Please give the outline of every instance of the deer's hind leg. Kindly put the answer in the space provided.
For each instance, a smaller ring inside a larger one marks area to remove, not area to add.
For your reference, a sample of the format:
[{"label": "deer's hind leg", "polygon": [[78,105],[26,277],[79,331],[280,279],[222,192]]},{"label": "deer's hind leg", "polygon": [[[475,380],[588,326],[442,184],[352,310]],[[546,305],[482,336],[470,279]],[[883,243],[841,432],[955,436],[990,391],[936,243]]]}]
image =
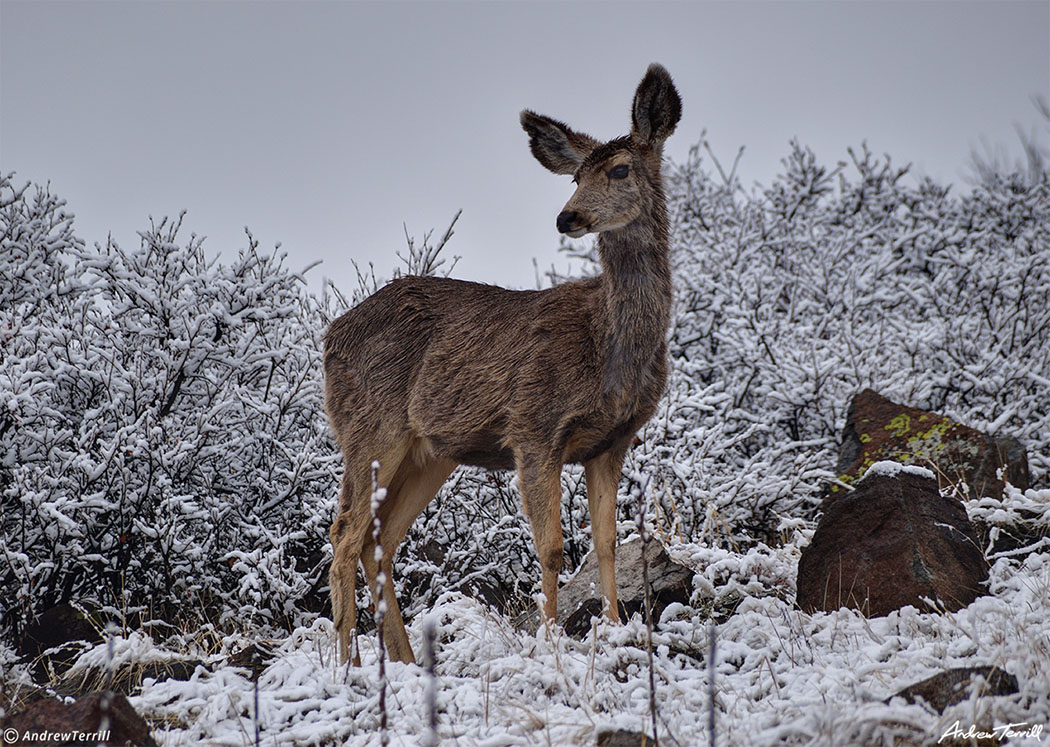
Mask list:
[{"label": "deer's hind leg", "polygon": [[[330,595],[333,609],[333,619],[339,642],[341,661],[352,659],[355,665],[360,666],[360,658],[355,641],[357,620],[356,599],[356,580],[358,567],[365,541],[370,538],[372,481],[371,462],[359,460],[352,453],[344,453],[345,464],[338,513],[330,529],[330,538],[333,548],[333,560],[329,574]],[[386,451],[379,463],[378,485],[388,482],[407,453],[408,439]]]},{"label": "deer's hind leg", "polygon": [[[351,659],[356,666],[360,666],[360,659],[355,640],[357,616],[356,605],[356,578],[362,542],[368,523],[368,513],[358,510],[340,508],[329,534],[333,549],[333,559],[329,574],[329,583],[334,625],[338,636],[341,662]],[[350,475],[345,475],[340,500],[341,506],[352,500],[356,492]]]},{"label": "deer's hind leg", "polygon": [[392,566],[395,553],[414,521],[432,499],[456,466],[455,462],[430,456],[416,442],[406,455],[389,485],[387,495],[379,511],[381,526],[380,541],[383,551],[381,564],[375,561],[375,542],[371,530],[364,539],[361,559],[375,601],[380,599],[378,577],[380,570],[385,576],[381,597],[386,604],[383,623],[384,641],[389,658],[394,661],[413,662],[414,657],[397,600],[393,581]]}]

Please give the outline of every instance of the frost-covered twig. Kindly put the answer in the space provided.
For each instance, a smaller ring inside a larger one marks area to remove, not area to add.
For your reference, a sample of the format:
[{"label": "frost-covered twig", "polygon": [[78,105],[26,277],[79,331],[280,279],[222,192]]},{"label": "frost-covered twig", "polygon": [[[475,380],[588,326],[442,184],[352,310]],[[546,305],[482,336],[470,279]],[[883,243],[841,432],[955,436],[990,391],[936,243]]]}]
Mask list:
[{"label": "frost-covered twig", "polygon": [[709,642],[707,659],[708,679],[708,737],[709,747],[715,747],[716,741],[715,692],[716,658],[716,624],[712,619],[709,623]]},{"label": "frost-covered twig", "polygon": [[436,630],[433,616],[427,616],[423,622],[423,653],[424,665],[428,676],[426,693],[427,723],[427,730],[423,741],[424,747],[438,747],[439,741],[437,726],[437,702],[438,682],[436,674],[436,663],[435,648]]},{"label": "frost-covered twig", "polygon": [[377,567],[375,595],[376,624],[377,628],[380,720],[380,742],[385,747],[388,743],[388,714],[386,702],[386,694],[387,686],[385,666],[386,653],[385,649],[384,622],[387,609],[384,595],[387,579],[383,567],[384,556],[381,541],[382,522],[380,516],[380,510],[386,495],[386,489],[378,486],[379,461],[372,462],[372,485],[371,508],[373,520],[374,561]]},{"label": "frost-covered twig", "polygon": [[[454,234],[454,227],[463,212],[460,208],[453,217],[449,225],[436,247],[430,244],[431,231],[426,232],[421,247],[416,247],[414,239],[408,234],[407,226],[404,226],[405,236],[408,247],[408,256],[404,257],[398,252],[397,257],[404,263],[407,274],[412,275],[429,276],[436,275],[438,271],[446,262],[446,258],[439,255]],[[442,272],[442,276],[448,276],[461,258],[453,255],[450,266]],[[395,278],[401,273],[395,271]]]},{"label": "frost-covered twig", "polygon": [[258,676],[253,678],[253,713],[254,741],[255,747],[260,747],[260,732],[259,709],[259,691]]},{"label": "frost-covered twig", "polygon": [[638,491],[637,502],[637,525],[642,545],[642,565],[646,631],[647,629],[646,648],[648,663],[649,691],[649,703],[653,734],[653,742],[655,747],[659,747],[656,700],[655,679],[655,668],[653,659],[652,640],[653,631],[651,587],[649,580],[647,554],[648,543],[650,538],[645,526],[644,515],[644,505],[646,484]]}]

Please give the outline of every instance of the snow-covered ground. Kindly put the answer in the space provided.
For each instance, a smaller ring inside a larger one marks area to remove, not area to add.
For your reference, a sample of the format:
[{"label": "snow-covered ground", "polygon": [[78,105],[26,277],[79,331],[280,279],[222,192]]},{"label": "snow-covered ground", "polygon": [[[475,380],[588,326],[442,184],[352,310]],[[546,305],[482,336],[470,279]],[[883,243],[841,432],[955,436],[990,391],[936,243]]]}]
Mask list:
[{"label": "snow-covered ground", "polygon": [[[716,625],[714,692],[717,745],[824,744],[922,744],[971,729],[1050,727],[1050,551],[993,562],[989,594],[954,614],[905,608],[886,617],[869,619],[850,609],[809,615],[793,608],[794,567],[799,553],[799,540],[774,550],[763,546],[742,554],[690,544],[673,547],[672,556],[697,570],[695,606],[669,606],[652,635],[659,735],[666,745],[707,745],[710,681],[707,663],[710,603],[730,599],[740,602],[728,620]],[[545,745],[593,744],[596,732],[610,727],[651,732],[645,625],[638,615],[622,626],[598,623],[585,641],[572,640],[556,629],[525,635],[483,605],[457,593],[449,593],[427,614],[437,629],[436,665],[439,743],[469,745]],[[379,679],[373,635],[364,637],[362,668],[340,666],[330,621],[322,617],[281,640],[256,686],[248,670],[224,665],[218,652],[187,681],[147,681],[132,702],[140,712],[171,725],[153,734],[164,745],[254,744],[256,727],[263,745],[379,744]],[[1021,691],[1014,696],[972,697],[940,714],[891,695],[945,668],[996,665],[1017,677]],[[388,736],[390,745],[424,745],[428,729],[427,691],[431,677],[422,665],[386,664]],[[139,633],[115,642],[113,660],[119,665],[165,656]],[[84,665],[106,666],[110,649],[104,643],[83,657]],[[408,626],[415,649],[420,651],[423,617]],[[225,642],[231,650],[255,642],[246,635]],[[1050,503],[1050,490],[1029,498]],[[1014,737],[1011,744],[1041,743]],[[942,743],[966,744],[951,736]]]}]

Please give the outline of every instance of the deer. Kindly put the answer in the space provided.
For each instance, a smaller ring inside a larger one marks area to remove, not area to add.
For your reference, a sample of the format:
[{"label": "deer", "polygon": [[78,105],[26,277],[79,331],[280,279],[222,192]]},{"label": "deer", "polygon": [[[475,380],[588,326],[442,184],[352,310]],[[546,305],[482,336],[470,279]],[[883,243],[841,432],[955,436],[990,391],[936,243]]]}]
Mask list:
[{"label": "deer", "polygon": [[[605,616],[619,622],[614,563],[617,495],[624,460],[638,430],[651,418],[666,387],[667,338],[672,302],[667,206],[661,169],[664,143],[681,119],[681,100],[668,72],[655,62],[648,68],[633,97],[630,134],[603,143],[551,118],[524,109],[519,116],[534,158],[555,174],[572,176],[576,189],[556,219],[557,231],[574,239],[595,232],[602,274],[540,290],[516,290],[444,277],[404,276],[392,281],[329,324],[324,340],[325,409],[345,463],[337,512],[329,533],[334,555],[329,575],[333,620],[342,661],[361,666],[357,638],[356,577],[360,563],[375,606],[385,601],[382,632],[390,661],[415,661],[392,584],[394,551],[457,465],[517,471],[520,492],[541,567],[541,619],[555,621],[564,542],[561,525],[561,474],[565,464],[582,464]],[[373,481],[387,492],[377,511],[382,560],[377,562],[372,511]]]}]

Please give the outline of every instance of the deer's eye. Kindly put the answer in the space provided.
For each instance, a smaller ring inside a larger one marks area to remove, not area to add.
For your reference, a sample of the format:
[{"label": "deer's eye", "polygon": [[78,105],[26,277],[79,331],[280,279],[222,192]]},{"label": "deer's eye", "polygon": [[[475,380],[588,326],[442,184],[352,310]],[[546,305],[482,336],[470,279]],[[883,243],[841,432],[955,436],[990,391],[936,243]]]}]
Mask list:
[{"label": "deer's eye", "polygon": [[626,178],[629,172],[629,167],[625,164],[621,164],[612,168],[608,173],[609,178],[620,179]]}]

